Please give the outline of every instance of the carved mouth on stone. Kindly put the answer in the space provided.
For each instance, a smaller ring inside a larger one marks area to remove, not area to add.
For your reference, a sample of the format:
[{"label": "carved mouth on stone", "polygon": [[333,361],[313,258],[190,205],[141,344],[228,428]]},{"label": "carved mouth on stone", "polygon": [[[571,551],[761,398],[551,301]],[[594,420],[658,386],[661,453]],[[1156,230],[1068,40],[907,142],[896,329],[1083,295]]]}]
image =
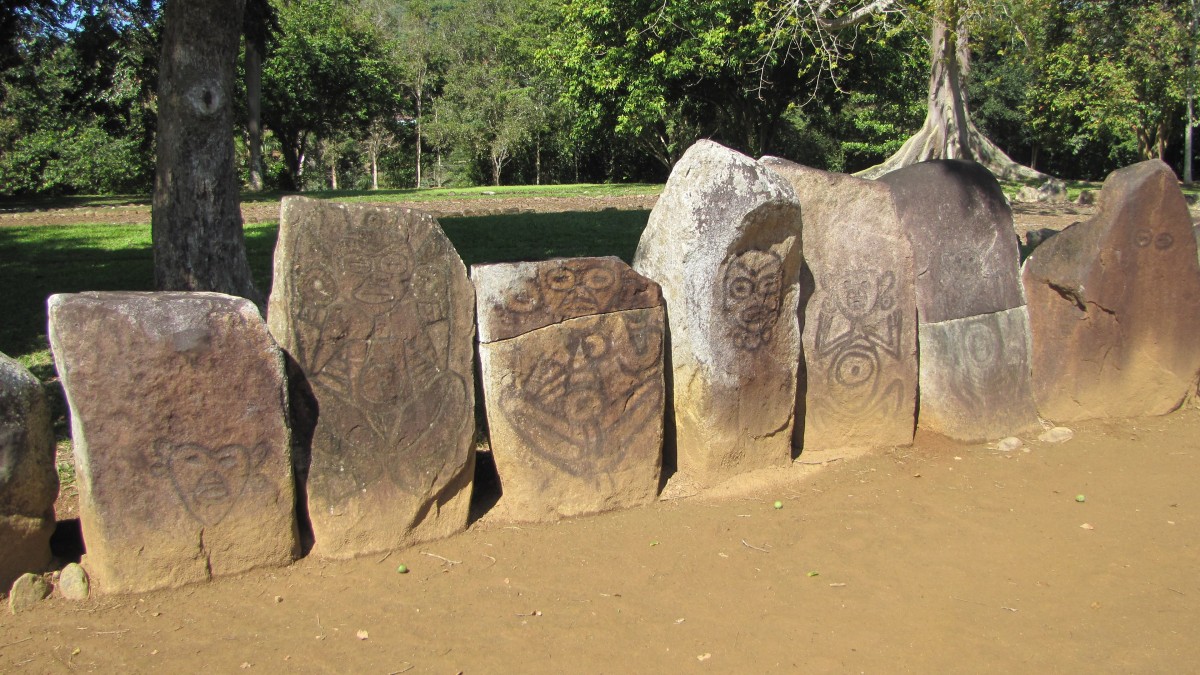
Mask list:
[{"label": "carved mouth on stone", "polygon": [[215,473],[210,473],[201,480],[197,487],[195,494],[197,502],[204,504],[220,504],[226,502],[231,496],[229,490],[219,475]]},{"label": "carved mouth on stone", "polygon": [[761,326],[769,321],[771,314],[765,307],[751,307],[741,310],[738,314],[739,321],[749,327],[757,327]]}]

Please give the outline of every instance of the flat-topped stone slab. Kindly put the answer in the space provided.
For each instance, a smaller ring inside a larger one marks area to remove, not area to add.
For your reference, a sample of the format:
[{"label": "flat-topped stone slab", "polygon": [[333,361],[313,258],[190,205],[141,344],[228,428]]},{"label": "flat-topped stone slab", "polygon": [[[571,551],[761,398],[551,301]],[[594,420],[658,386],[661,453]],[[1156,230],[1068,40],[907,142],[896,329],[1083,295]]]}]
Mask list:
[{"label": "flat-topped stone slab", "polygon": [[0,352],[0,589],[7,590],[21,574],[43,572],[51,557],[49,541],[55,526],[54,503],[58,495],[59,481],[55,463],[55,446],[47,400],[40,381],[16,361]]},{"label": "flat-topped stone slab", "polygon": [[476,287],[481,340],[479,350],[492,451],[502,487],[502,498],[495,508],[499,518],[517,521],[549,520],[635,506],[655,501],[660,480],[665,390],[663,372],[665,313],[659,287],[616,258],[586,258],[474,266],[471,274]]},{"label": "flat-topped stone slab", "polygon": [[1016,435],[1039,427],[1030,379],[1028,318],[1019,273],[1019,252],[1011,213],[998,182],[981,164],[960,160],[937,160],[912,165],[879,178],[891,188],[899,217],[913,249],[918,318],[919,368],[919,426],[961,441],[976,442]]},{"label": "flat-topped stone slab", "polygon": [[1123,417],[1164,414],[1177,408],[1195,385],[1200,366],[1200,272],[1191,218],[1174,172],[1162,161],[1150,160],[1116,171],[1106,179],[1098,201],[1098,212],[1090,221],[1069,227],[1036,249],[1025,265],[1024,278],[1032,326],[1034,388],[1041,414],[1057,422],[1100,417]]},{"label": "flat-topped stone slab", "polygon": [[713,484],[750,470],[785,465],[790,462],[797,370],[802,345],[796,318],[799,270],[803,260],[800,242],[800,208],[791,184],[752,159],[709,141],[701,141],[690,148],[676,165],[644,231],[634,261],[634,269],[659,283],[667,306],[671,351],[671,382],[678,470],[700,485]]},{"label": "flat-topped stone slab", "polygon": [[114,292],[56,295],[49,298],[50,336],[55,360],[70,406],[81,524],[88,553],[86,566],[99,592],[139,592],[180,585],[263,566],[289,564],[299,552],[283,358],[254,305],[248,300],[215,293],[148,293]]},{"label": "flat-topped stone slab", "polygon": [[316,556],[344,558],[381,552],[453,534],[466,526],[473,475],[474,391],[473,385],[474,293],[462,261],[432,215],[401,207],[338,204],[290,196],[283,201],[268,319],[271,332],[293,360],[294,418],[310,462],[303,468]]},{"label": "flat-topped stone slab", "polygon": [[890,190],[885,184],[805,167],[779,158],[765,157],[760,162],[791,182],[803,210],[802,243],[813,286],[812,294],[800,309],[803,331],[805,375],[797,401],[796,445],[809,450],[910,445],[915,427],[918,374],[917,345],[917,314],[911,246],[895,211]]}]

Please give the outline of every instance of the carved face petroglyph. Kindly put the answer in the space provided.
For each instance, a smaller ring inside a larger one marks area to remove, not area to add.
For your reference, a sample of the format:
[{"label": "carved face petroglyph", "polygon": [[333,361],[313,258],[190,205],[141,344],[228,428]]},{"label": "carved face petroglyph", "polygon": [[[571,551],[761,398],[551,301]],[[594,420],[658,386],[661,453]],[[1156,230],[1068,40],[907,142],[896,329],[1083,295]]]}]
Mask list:
[{"label": "carved face petroglyph", "polygon": [[615,269],[608,265],[598,265],[589,261],[563,260],[557,266],[544,268],[539,274],[538,284],[547,307],[565,314],[585,314],[608,311],[620,286],[620,280]]},{"label": "carved face petroglyph", "polygon": [[1156,232],[1150,228],[1146,227],[1136,228],[1134,235],[1134,242],[1137,247],[1142,249],[1151,248],[1161,251],[1164,251],[1171,248],[1174,243],[1174,238],[1172,234],[1168,232]]},{"label": "carved face petroglyph", "polygon": [[[233,444],[212,448],[196,443],[174,444],[160,440],[155,443],[151,464],[151,472],[168,477],[188,514],[206,526],[216,525],[226,517],[240,496],[256,466],[255,458],[246,446]],[[265,453],[265,448],[261,446],[257,450]]]},{"label": "carved face petroglyph", "polygon": [[412,254],[405,241],[384,230],[384,224],[378,214],[369,214],[361,226],[350,232],[346,242],[346,247],[340,261],[343,272],[349,277],[351,298],[371,306],[390,305],[407,294],[412,271]]},{"label": "carved face petroglyph", "polygon": [[778,319],[782,300],[782,262],[779,256],[771,251],[750,250],[735,257],[726,268],[723,281],[724,307],[730,320],[734,326],[734,342],[739,349],[756,350],[770,339],[771,332]]}]

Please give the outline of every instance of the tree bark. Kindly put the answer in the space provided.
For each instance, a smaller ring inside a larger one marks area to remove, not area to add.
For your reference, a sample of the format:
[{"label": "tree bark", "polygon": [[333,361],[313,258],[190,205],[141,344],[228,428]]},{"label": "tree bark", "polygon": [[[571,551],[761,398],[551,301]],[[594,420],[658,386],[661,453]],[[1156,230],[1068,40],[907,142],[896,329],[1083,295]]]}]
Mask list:
[{"label": "tree bark", "polygon": [[156,287],[161,290],[214,291],[246,297],[261,305],[263,299],[254,286],[246,257],[233,145],[233,82],[245,0],[168,0],[165,7],[158,95],[157,158],[152,215],[152,234]]},{"label": "tree bark", "polygon": [[1049,176],[1017,163],[978,130],[971,119],[966,94],[965,79],[969,73],[970,55],[966,18],[954,2],[946,3],[952,8],[945,20],[935,20],[931,32],[931,71],[929,83],[927,116],[921,129],[906,141],[896,153],[882,163],[855,174],[867,178],[875,178],[905,166],[932,159],[961,159],[974,160],[985,166],[999,179],[1046,180]]},{"label": "tree bark", "polygon": [[264,186],[262,164],[261,96],[263,45],[259,37],[247,33],[245,41],[245,82],[247,93],[247,126],[249,153],[249,177],[250,189],[255,192],[261,192]]}]

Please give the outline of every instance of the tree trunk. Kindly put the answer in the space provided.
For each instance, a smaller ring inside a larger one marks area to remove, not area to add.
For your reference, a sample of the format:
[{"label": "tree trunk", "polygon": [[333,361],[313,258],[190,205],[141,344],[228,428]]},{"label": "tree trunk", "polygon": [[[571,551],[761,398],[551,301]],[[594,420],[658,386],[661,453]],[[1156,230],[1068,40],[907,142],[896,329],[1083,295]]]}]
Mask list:
[{"label": "tree trunk", "polygon": [[262,167],[261,87],[263,46],[261,37],[247,33],[245,41],[245,82],[247,94],[247,125],[249,152],[249,177],[250,189],[255,192],[262,192],[264,185]]},{"label": "tree trunk", "polygon": [[378,171],[377,164],[378,152],[373,150],[370,155],[372,182],[372,190],[378,190]]},{"label": "tree trunk", "polygon": [[970,58],[966,16],[956,2],[950,2],[946,20],[935,20],[931,32],[931,71],[929,83],[927,116],[921,129],[906,141],[896,153],[882,163],[855,174],[867,178],[876,178],[905,166],[932,159],[964,159],[977,161],[985,166],[999,179],[1023,179],[1046,180],[1049,176],[1018,164],[979,131],[970,118],[964,79],[969,74]]},{"label": "tree trunk", "polygon": [[416,183],[415,187],[419,189],[422,183],[421,165],[422,161],[422,99],[423,97],[421,84],[417,86],[416,93],[416,140],[415,144],[416,156],[416,171],[415,173]]},{"label": "tree trunk", "polygon": [[1183,182],[1188,185],[1193,184],[1193,151],[1194,107],[1194,92],[1189,91],[1187,103],[1187,126],[1185,130],[1185,146],[1184,175]]},{"label": "tree trunk", "polygon": [[254,286],[246,258],[234,154],[232,98],[235,68],[245,0],[168,0],[165,7],[158,95],[157,158],[152,215],[152,234],[156,289],[165,290],[214,291],[247,297],[261,305],[262,298]]}]

